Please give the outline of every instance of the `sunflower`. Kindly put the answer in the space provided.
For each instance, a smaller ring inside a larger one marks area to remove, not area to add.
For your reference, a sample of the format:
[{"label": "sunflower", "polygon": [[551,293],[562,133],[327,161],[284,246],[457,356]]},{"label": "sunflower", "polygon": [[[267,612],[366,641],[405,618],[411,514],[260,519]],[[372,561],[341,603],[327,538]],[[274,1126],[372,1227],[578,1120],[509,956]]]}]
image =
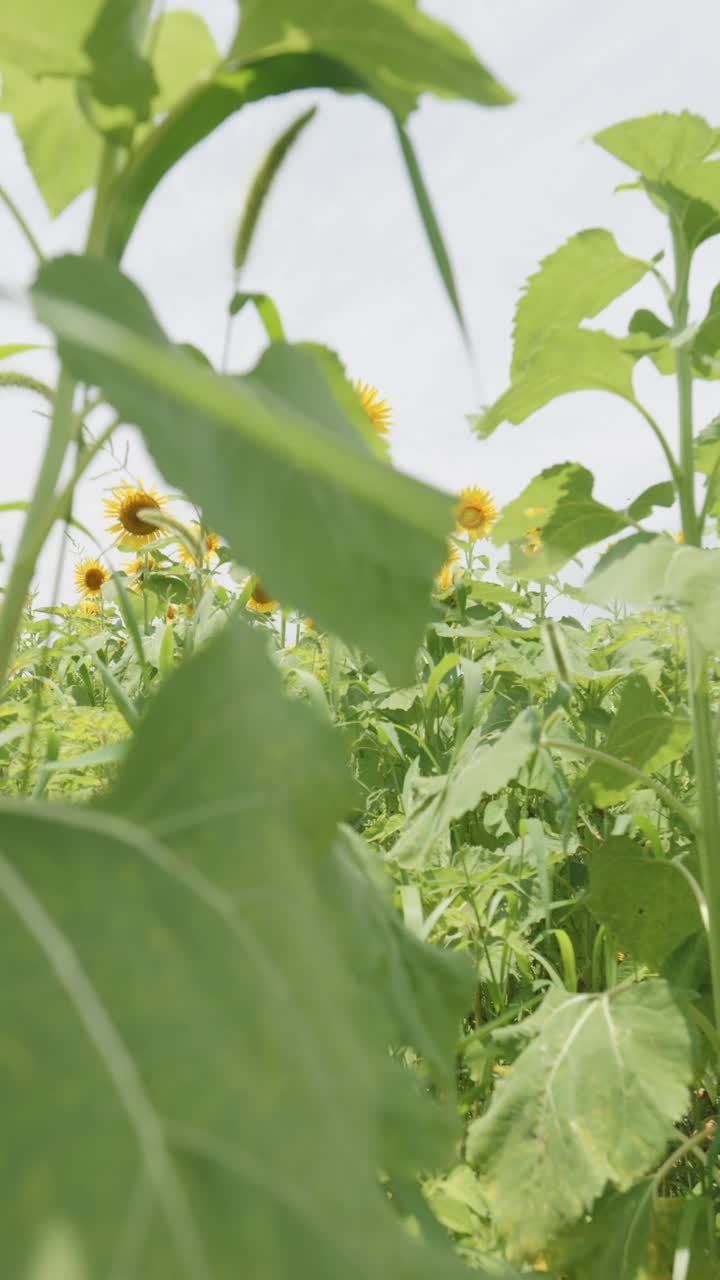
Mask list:
[{"label": "sunflower", "polygon": [[[203,531],[197,522],[192,522],[191,527],[192,532],[199,545],[204,545],[204,553],[203,558],[205,563],[209,562],[212,556],[217,556],[220,543],[220,538],[218,534],[207,530]],[[194,567],[196,563],[196,559],[189,547],[182,542],[178,542],[180,558],[187,566]]]},{"label": "sunflower", "polygon": [[101,593],[103,585],[111,575],[98,560],[91,557],[77,562],[74,572],[75,587],[83,599],[95,602]]},{"label": "sunflower", "polygon": [[273,599],[266,591],[259,579],[256,578],[250,595],[247,601],[247,607],[255,612],[262,613],[272,613],[278,608],[278,601]]},{"label": "sunflower", "polygon": [[453,585],[455,573],[455,566],[460,558],[457,546],[453,543],[448,543],[448,555],[447,559],[435,576],[438,586],[441,591],[446,591]]},{"label": "sunflower", "polygon": [[141,517],[138,513],[144,509],[155,509],[159,511],[168,501],[167,497],[159,495],[155,486],[146,489],[140,481],[135,488],[127,482],[113,490],[112,498],[104,500],[107,518],[115,521],[108,525],[108,531],[116,535],[116,540],[138,549],[161,536],[161,530]]},{"label": "sunflower", "polygon": [[381,436],[387,436],[393,423],[392,410],[387,400],[381,398],[377,389],[369,384],[356,380],[353,385],[362,406],[369,418],[376,433]]},{"label": "sunflower", "polygon": [[125,571],[128,577],[132,579],[130,586],[131,590],[138,592],[142,590],[146,568],[149,574],[155,567],[155,559],[150,555],[136,558],[128,564]]},{"label": "sunflower", "polygon": [[455,509],[457,533],[467,533],[471,541],[487,536],[499,516],[493,498],[488,491],[475,487],[467,487],[462,490]]},{"label": "sunflower", "polygon": [[99,614],[99,607],[95,600],[87,598],[81,601],[77,607],[77,614],[82,617],[87,618],[96,618]]}]

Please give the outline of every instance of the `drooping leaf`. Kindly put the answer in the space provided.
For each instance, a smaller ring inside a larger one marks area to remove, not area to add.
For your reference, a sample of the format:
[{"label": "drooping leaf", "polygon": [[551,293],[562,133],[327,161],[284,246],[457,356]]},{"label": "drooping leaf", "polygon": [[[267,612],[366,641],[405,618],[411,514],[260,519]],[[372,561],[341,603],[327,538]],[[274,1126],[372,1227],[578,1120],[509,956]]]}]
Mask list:
[{"label": "drooping leaf", "polygon": [[241,379],[220,378],[171,347],[141,293],[110,264],[91,259],[64,258],[42,268],[34,294],[38,313],[59,335],[64,358],[82,380],[100,385],[127,421],[138,423],[162,473],[201,506],[211,526],[223,533],[239,562],[252,565],[282,601],[302,608],[326,628],[368,649],[400,684],[412,673],[412,655],[429,613],[432,576],[443,558],[451,505],[443,495],[397,473],[374,456],[340,406],[348,388],[308,352],[275,343],[252,375]]},{"label": "drooping leaf", "polygon": [[594,848],[589,859],[590,875],[590,909],[599,921],[607,926],[614,940],[638,962],[657,970],[677,947],[703,927],[697,902],[686,876],[672,861],[646,853],[636,842],[624,837],[615,837]]},{"label": "drooping leaf", "polygon": [[[686,717],[668,714],[665,703],[654,693],[643,675],[632,675],[624,682],[619,705],[613,716],[609,733],[600,745],[603,752],[651,774],[683,755],[689,743],[691,734],[690,722]],[[582,781],[582,793],[600,807],[617,803],[639,785],[639,781],[609,763],[593,762]]]},{"label": "drooping leaf", "polygon": [[518,577],[539,579],[558,570],[583,548],[612,536],[627,526],[627,517],[598,502],[592,495],[594,478],[586,468],[574,463],[563,463],[547,468],[528,485],[518,497],[506,506],[491,535],[494,543],[499,546],[511,543],[511,570]]},{"label": "drooping leaf", "polygon": [[675,356],[670,344],[671,328],[653,312],[643,307],[634,313],[629,323],[629,333],[633,341],[634,352],[640,351],[637,343],[640,338],[646,341],[646,348],[643,354],[647,354],[661,374],[668,375],[673,374],[675,367]]},{"label": "drooping leaf", "polygon": [[501,105],[512,101],[512,96],[479,62],[468,45],[449,28],[418,9],[415,0],[367,0],[361,5],[354,0],[342,0],[330,8],[321,0],[251,0],[242,4],[240,24],[229,56],[244,62],[283,54],[316,53],[343,64],[368,85],[370,91],[402,120],[416,106],[418,96],[426,91],[443,97],[462,98],[486,105]]},{"label": "drooping leaf", "polygon": [[496,1084],[489,1112],[471,1125],[467,1157],[477,1167],[482,1190],[491,1203],[494,1223],[505,1238],[510,1257],[534,1257],[563,1229],[581,1217],[610,1181],[624,1191],[663,1153],[676,1121],[685,1109],[692,1072],[692,1038],[686,1019],[664,980],[656,980],[595,995],[572,995],[553,987],[539,1011],[523,1023],[523,1030],[531,1039],[504,1079]]},{"label": "drooping leaf", "polygon": [[0,100],[0,111],[10,113],[27,162],[50,214],[55,217],[75,198],[94,183],[98,166],[101,140],[86,119],[78,104],[74,83],[66,79],[35,79],[30,74],[11,63],[2,62],[2,96]]},{"label": "drooping leaf", "polygon": [[717,417],[695,438],[695,468],[706,477],[706,498],[708,513],[716,517],[720,517],[720,417]]},{"label": "drooping leaf", "polygon": [[717,285],[712,292],[708,310],[698,329],[692,344],[693,361],[697,371],[710,378],[720,377],[720,285]]},{"label": "drooping leaf", "polygon": [[507,391],[487,410],[471,418],[471,423],[481,438],[486,438],[504,422],[518,424],[558,397],[580,390],[601,390],[612,393],[632,402],[634,398],[632,378],[634,359],[624,350],[622,341],[604,332],[567,327],[551,330],[544,342],[533,351]]},{"label": "drooping leaf", "polygon": [[288,155],[303,132],[315,116],[317,108],[314,106],[302,113],[283,131],[270,147],[251,185],[245,207],[236,232],[233,260],[235,272],[239,273],[245,265],[263,207],[275,180]]},{"label": "drooping leaf", "polygon": [[648,263],[622,253],[610,232],[599,228],[592,228],[578,233],[552,254],[543,260],[538,271],[530,277],[515,311],[512,375],[515,380],[536,349],[544,344],[550,330],[575,325],[600,313],[611,302],[638,282],[650,268]]},{"label": "drooping leaf", "polygon": [[277,342],[286,340],[281,318],[274,302],[267,294],[263,293],[238,291],[234,294],[230,304],[229,311],[232,316],[238,315],[249,302],[253,305],[262,323],[270,342]]},{"label": "drooping leaf", "polygon": [[410,818],[391,852],[392,860],[403,867],[421,868],[427,861],[436,845],[445,839],[450,823],[476,807],[486,795],[494,795],[514,779],[537,747],[539,739],[539,723],[535,710],[529,709],[520,713],[505,731],[494,741],[483,740],[484,729],[479,728],[468,735],[448,775],[423,780],[427,799]]},{"label": "drooping leaf", "polygon": [[286,699],[258,638],[236,622],[161,689],[111,795],[94,809],[3,801],[0,814],[0,905],[3,963],[14,979],[2,987],[4,1132],[0,1168],[0,1217],[7,1274],[17,1275],[41,1233],[59,1220],[72,1232],[93,1276],[111,1273],[230,1280],[242,1265],[268,1280],[335,1277],[349,1266],[359,1276],[435,1277],[467,1274],[439,1240],[419,1245],[406,1233],[377,1182],[377,1169],[399,1179],[451,1154],[452,1103],[436,1103],[386,1051],[391,1044],[413,1044],[425,1058],[427,1077],[442,1088],[452,1079],[455,1026],[472,989],[459,962],[414,940],[368,881],[351,843],[329,846],[351,794],[332,730],[299,703]]},{"label": "drooping leaf", "polygon": [[650,516],[656,507],[671,508],[676,500],[675,487],[671,481],[656,483],[644,490],[627,508],[628,515],[635,521],[640,521]]}]

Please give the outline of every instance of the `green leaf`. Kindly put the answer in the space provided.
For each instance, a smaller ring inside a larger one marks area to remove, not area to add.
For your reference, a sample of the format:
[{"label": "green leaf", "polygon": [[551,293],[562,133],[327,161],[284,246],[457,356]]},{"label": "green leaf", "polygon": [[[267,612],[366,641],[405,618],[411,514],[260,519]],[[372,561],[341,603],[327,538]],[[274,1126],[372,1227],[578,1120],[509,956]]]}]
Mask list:
[{"label": "green leaf", "polygon": [[528,281],[515,312],[512,375],[514,381],[535,351],[545,344],[549,330],[575,325],[600,313],[616,298],[634,286],[650,269],[650,264],[621,252],[613,236],[605,229],[593,228],[578,233],[541,262],[540,268]]},{"label": "green leaf", "polygon": [[534,1257],[563,1228],[574,1222],[590,1207],[609,1180],[624,1191],[663,1154],[675,1122],[685,1111],[692,1072],[692,1040],[687,1021],[664,980],[657,979],[595,995],[572,995],[552,988],[540,1010],[522,1024],[531,1041],[514,1063],[507,1077],[496,1085],[489,1112],[471,1125],[467,1156],[478,1169],[482,1190],[491,1203],[494,1224],[504,1238],[511,1258]]},{"label": "green leaf", "polygon": [[720,377],[720,285],[716,285],[712,293],[707,314],[699,326],[692,345],[693,362],[697,369],[704,377],[715,378]]},{"label": "green leaf", "polygon": [[637,339],[644,339],[647,347],[642,353],[648,355],[660,373],[667,375],[673,374],[675,367],[675,356],[670,344],[671,328],[653,312],[647,309],[640,309],[633,314],[629,323],[629,333],[634,339],[633,350],[638,353]]},{"label": "green leaf", "polygon": [[103,0],[75,0],[69,5],[58,6],[54,0],[33,0],[31,5],[4,4],[0,13],[0,47],[3,63],[6,58],[33,76],[81,76],[90,73],[91,63],[84,44],[103,6]]},{"label": "green leaf", "polygon": [[453,1156],[454,1103],[439,1103],[388,1052],[388,1045],[409,1045],[422,1055],[426,1083],[446,1092],[453,1081],[455,1029],[473,989],[464,964],[413,939],[364,873],[361,843],[347,835],[331,846],[338,819],[351,801],[349,778],[337,757],[335,734],[298,701],[285,699],[260,637],[235,622],[160,690],[109,798],[93,809],[4,800],[0,806],[0,920],[4,962],[13,975],[0,994],[4,1047],[0,1070],[6,1113],[0,1174],[4,1267],[18,1276],[40,1231],[60,1220],[74,1235],[93,1277],[111,1273],[229,1280],[250,1257],[254,1275],[278,1280],[294,1274],[334,1280],[350,1266],[357,1277],[461,1277],[466,1271],[442,1240],[414,1242],[377,1185],[377,1169],[401,1179]]},{"label": "green leaf", "polygon": [[664,586],[666,595],[672,599],[684,614],[688,625],[709,653],[716,651],[720,645],[720,550],[683,546],[677,547],[666,572]]},{"label": "green leaf", "polygon": [[558,397],[580,390],[603,390],[634,402],[632,377],[634,360],[624,349],[622,340],[601,331],[572,328],[558,328],[551,331],[541,346],[536,347],[506,392],[488,409],[470,420],[480,438],[487,438],[503,422],[518,424]]},{"label": "green leaf", "polygon": [[281,342],[285,340],[285,333],[279,313],[272,299],[267,294],[254,292],[236,292],[233,296],[229,307],[230,315],[235,316],[249,303],[253,304],[262,323],[270,342]]},{"label": "green leaf", "polygon": [[617,543],[604,554],[585,583],[585,595],[596,604],[607,604],[612,601],[641,605],[662,597],[667,568],[678,548],[674,540],[665,534],[656,535],[645,532],[638,532]]},{"label": "green leaf", "polygon": [[149,46],[152,51],[152,65],[158,90],[152,102],[153,114],[167,112],[186,91],[209,73],[220,61],[220,55],[214,40],[202,18],[191,10],[173,10],[160,14],[151,28]]},{"label": "green leaf", "polygon": [[445,838],[450,824],[478,806],[482,799],[501,790],[512,781],[537,747],[539,739],[539,723],[534,709],[527,709],[516,716],[508,729],[494,742],[483,738],[484,729],[478,728],[467,736],[449,775],[422,780],[431,796],[406,825],[390,854],[393,861],[404,867],[420,868],[426,863],[437,843]]},{"label": "green leaf", "polygon": [[83,45],[91,61],[91,72],[88,83],[90,91],[96,101],[108,107],[128,107],[137,120],[146,120],[150,114],[150,105],[158,87],[151,67],[142,54],[141,48],[147,5],[145,0],[104,0]]},{"label": "green leaf", "polygon": [[674,485],[671,481],[656,483],[644,490],[630,505],[627,509],[628,514],[634,521],[640,521],[650,516],[656,507],[671,508],[676,500],[676,493]]},{"label": "green leaf", "polygon": [[467,327],[452,265],[445,243],[422,173],[419,161],[407,131],[399,119],[396,119],[396,128],[403,156],[415,197],[417,206],[433,256],[442,280],[448,299],[453,310],[465,342],[469,348],[470,342]]},{"label": "green leaf", "polygon": [[[49,78],[38,80],[17,66],[2,61],[2,97],[0,101],[0,111],[10,113],[27,162],[50,214],[55,217],[82,192],[93,185],[97,173],[101,141],[79,107],[74,84],[70,80]],[[58,155],[62,155],[62,163],[58,163]]]},{"label": "green leaf", "polygon": [[45,349],[42,344],[28,343],[12,343],[0,345],[0,361],[9,358],[17,354],[21,354],[33,350]]},{"label": "green leaf", "polygon": [[[601,746],[602,751],[649,774],[655,773],[669,763],[683,755],[690,741],[691,727],[688,718],[666,714],[664,701],[653,693],[644,675],[633,675],[624,681],[619,705],[613,716],[609,733]],[[581,783],[582,792],[597,806],[603,807],[617,803],[638,786],[640,782],[609,763],[593,762]]]},{"label": "green leaf", "polygon": [[695,469],[706,476],[706,493],[705,497],[708,513],[716,517],[720,517],[720,417],[713,420],[695,439]]},{"label": "green leaf", "polygon": [[672,862],[647,853],[636,843],[626,838],[614,837],[593,848],[590,858],[590,895],[588,904],[594,916],[606,926],[622,950],[629,952],[636,961],[657,970],[677,947],[703,927],[694,893],[681,869]]},{"label": "green leaf", "polygon": [[496,546],[511,543],[511,569],[516,576],[538,580],[558,570],[583,548],[610,537],[627,527],[627,517],[598,502],[592,495],[594,478],[586,468],[574,463],[563,463],[547,468],[526,487],[517,499],[507,505],[490,535]]},{"label": "green leaf", "polygon": [[139,424],[156,462],[170,484],[183,490],[202,508],[210,525],[222,533],[239,563],[250,564],[284,603],[300,607],[324,627],[369,650],[399,684],[413,675],[413,652],[429,615],[431,578],[443,558],[451,504],[444,495],[396,472],[374,456],[340,406],[347,387],[308,351],[274,343],[249,378],[233,379],[216,376],[170,346],[141,293],[108,262],[65,257],[41,270],[34,294],[38,315],[58,333],[63,357],[81,380],[100,385],[126,421]]},{"label": "green leaf", "polygon": [[421,93],[430,92],[442,97],[459,98],[491,106],[512,102],[512,96],[476,58],[467,44],[446,26],[418,10],[415,0],[366,0],[362,5],[355,0],[341,0],[329,9],[324,0],[245,0],[241,8],[241,19],[230,56],[244,62],[286,54],[318,54],[341,63],[367,84],[369,91],[403,120],[413,110]]},{"label": "green leaf", "polygon": [[252,182],[243,213],[236,232],[233,260],[235,273],[239,273],[246,264],[251,246],[262,210],[280,170],[293,147],[307,126],[314,118],[317,108],[313,106],[299,115],[278,137],[272,144]]},{"label": "green leaf", "polygon": [[653,183],[672,182],[676,174],[686,166],[703,160],[710,154],[720,149],[720,130],[713,128],[700,116],[684,111],[678,114],[662,113],[631,119],[605,129],[594,136],[595,142],[624,163],[636,170]]}]

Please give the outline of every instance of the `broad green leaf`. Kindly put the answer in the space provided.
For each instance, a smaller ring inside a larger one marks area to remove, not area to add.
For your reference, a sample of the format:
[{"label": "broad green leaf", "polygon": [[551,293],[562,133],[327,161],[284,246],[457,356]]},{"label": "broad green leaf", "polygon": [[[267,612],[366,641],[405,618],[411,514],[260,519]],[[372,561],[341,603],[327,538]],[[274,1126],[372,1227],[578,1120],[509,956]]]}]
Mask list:
[{"label": "broad green leaf", "polygon": [[640,521],[650,516],[656,507],[671,508],[676,500],[675,488],[671,480],[655,484],[642,491],[640,495],[627,508],[628,515],[635,521]]},{"label": "broad green leaf", "polygon": [[511,569],[516,576],[538,580],[558,570],[583,548],[617,534],[628,524],[627,517],[598,502],[592,495],[594,478],[586,468],[574,463],[563,463],[547,468],[528,485],[518,498],[506,505],[490,536],[497,546],[511,543]]},{"label": "broad green leaf", "polygon": [[638,532],[613,545],[602,557],[585,583],[585,594],[593,603],[606,604],[615,601],[638,605],[648,603],[654,599],[662,597],[666,571],[678,548],[674,540],[665,534],[656,535]]},{"label": "broad green leaf", "polygon": [[151,28],[149,43],[152,53],[152,65],[158,89],[152,104],[153,113],[165,113],[193,85],[208,74],[220,62],[220,55],[214,40],[202,18],[196,13],[189,10],[172,10],[160,14]]},{"label": "broad green leaf", "polygon": [[422,780],[428,787],[429,799],[408,822],[389,855],[400,866],[418,868],[426,863],[436,845],[446,837],[450,823],[476,807],[484,797],[495,794],[515,778],[537,747],[539,739],[539,724],[535,710],[529,709],[520,713],[496,741],[488,741],[481,727],[468,735],[449,774],[445,776]]},{"label": "broad green leaf", "polygon": [[66,79],[45,78],[38,80],[12,63],[2,62],[2,96],[0,100],[0,111],[10,113],[27,162],[50,214],[56,217],[75,197],[94,184],[98,168],[101,140],[86,119],[78,104],[74,83]]},{"label": "broad green leaf", "polygon": [[713,420],[695,439],[695,468],[706,477],[706,500],[709,514],[720,518],[720,417]]},{"label": "broad green leaf", "polygon": [[[689,744],[691,733],[690,721],[684,717],[668,714],[663,700],[653,692],[644,676],[637,674],[624,681],[619,705],[614,714],[608,735],[600,745],[603,752],[632,765],[648,774],[652,774],[683,755]],[[639,785],[639,781],[609,763],[593,762],[581,783],[583,794],[599,807],[616,804]]]},{"label": "broad green leaf", "polygon": [[636,843],[626,838],[614,837],[593,848],[589,859],[590,875],[590,909],[599,921],[607,926],[614,940],[638,962],[658,970],[672,952],[703,926],[697,902],[686,876],[673,862],[647,853]]},{"label": "broad green leaf", "polygon": [[675,356],[670,344],[671,328],[653,312],[643,308],[634,313],[629,323],[629,333],[633,341],[632,350],[639,353],[638,341],[643,340],[646,346],[642,354],[647,354],[661,374],[668,375],[673,374],[675,367]]},{"label": "broad green leaf", "polygon": [[94,22],[85,39],[84,48],[90,59],[91,71],[87,84],[94,99],[106,107],[128,107],[136,120],[146,120],[150,114],[150,104],[158,89],[152,68],[143,55],[141,49],[144,27],[149,7],[146,0],[103,0]]},{"label": "broad green leaf", "polygon": [[662,113],[631,119],[605,129],[595,135],[594,140],[607,151],[654,183],[672,182],[676,174],[686,166],[704,160],[707,156],[720,149],[720,129],[713,128],[700,116],[684,111],[678,114]]},{"label": "broad green leaf", "polygon": [[720,285],[716,285],[712,293],[707,313],[699,327],[692,344],[693,361],[698,372],[702,372],[703,376],[714,378],[720,377]]},{"label": "broad green leaf", "polygon": [[585,390],[600,390],[612,393],[632,402],[634,398],[632,377],[634,360],[623,348],[622,340],[601,331],[567,327],[551,330],[543,344],[535,348],[507,391],[487,410],[471,418],[471,423],[481,438],[485,438],[504,422],[519,424],[556,398],[573,392]]},{"label": "broad green leaf", "polygon": [[443,559],[451,506],[446,496],[396,472],[372,454],[340,405],[348,387],[307,351],[276,344],[269,348],[253,375],[240,379],[220,378],[170,346],[140,291],[110,264],[87,258],[64,258],[42,268],[34,293],[38,315],[58,333],[63,357],[81,380],[100,385],[126,421],[137,423],[163,475],[200,505],[211,527],[222,532],[239,564],[249,564],[284,603],[300,607],[324,627],[369,650],[399,684],[413,672],[412,655],[429,614],[432,576]]},{"label": "broad green leaf", "polygon": [[470,585],[470,595],[472,599],[478,601],[482,604],[488,606],[503,604],[516,608],[523,603],[523,599],[518,592],[500,584],[482,579],[474,579]]},{"label": "broad green leaf", "polygon": [[512,374],[514,381],[537,348],[543,346],[551,329],[575,325],[600,313],[616,298],[636,284],[651,269],[648,263],[621,253],[612,234],[601,228],[592,228],[578,233],[552,254],[543,260],[538,271],[530,277],[515,311]]},{"label": "broad green leaf", "polygon": [[496,1084],[489,1112],[471,1125],[467,1157],[477,1168],[483,1192],[491,1203],[494,1224],[505,1239],[510,1257],[534,1257],[563,1229],[581,1217],[610,1181],[624,1191],[663,1154],[674,1124],[685,1111],[692,1072],[692,1038],[686,1019],[664,980],[656,979],[594,995],[572,995],[553,987],[540,1010],[521,1025],[530,1041],[503,1080]]},{"label": "broad green leaf", "polygon": [[418,95],[428,92],[444,97],[457,98],[492,106],[512,102],[512,96],[478,60],[468,45],[448,27],[419,10],[415,0],[366,0],[361,4],[354,0],[340,0],[329,8],[323,0],[243,0],[239,27],[229,56],[243,62],[286,54],[318,54],[345,65],[368,85],[369,91],[403,120],[417,104]]},{"label": "broad green leaf", "polygon": [[665,575],[664,589],[667,596],[674,601],[684,614],[688,624],[702,645],[711,653],[716,652],[720,644],[720,550],[685,546],[676,548]]},{"label": "broad green leaf", "polygon": [[[259,637],[235,622],[160,690],[110,796],[93,809],[5,800],[0,807],[0,911],[4,969],[14,976],[1,990],[3,1050],[0,1066],[6,1120],[0,1162],[0,1218],[7,1275],[18,1275],[40,1233],[59,1220],[78,1240],[90,1274],[228,1280],[246,1265],[257,1278],[362,1276],[459,1277],[467,1273],[441,1241],[412,1241],[377,1182],[378,1168],[393,1180],[452,1157],[454,1048],[457,1023],[472,993],[467,971],[456,958],[415,941],[369,881],[350,836],[330,844],[351,795],[333,731],[298,702],[286,699]],[[410,1045],[423,1056],[424,1072],[414,1077],[387,1053],[390,1045]],[[433,1102],[422,1080],[446,1092],[446,1103]]]},{"label": "broad green leaf", "polygon": [[59,5],[53,0],[34,0],[27,4],[4,3],[0,12],[0,47],[3,64],[6,58],[34,76],[79,76],[89,74],[91,67],[91,61],[84,44],[103,7],[104,0],[72,0],[71,4]]},{"label": "broad green leaf", "polygon": [[263,208],[279,172],[293,147],[316,114],[317,108],[313,106],[299,115],[290,125],[286,127],[270,147],[252,182],[243,213],[236,232],[233,257],[233,263],[236,274],[245,266]]}]

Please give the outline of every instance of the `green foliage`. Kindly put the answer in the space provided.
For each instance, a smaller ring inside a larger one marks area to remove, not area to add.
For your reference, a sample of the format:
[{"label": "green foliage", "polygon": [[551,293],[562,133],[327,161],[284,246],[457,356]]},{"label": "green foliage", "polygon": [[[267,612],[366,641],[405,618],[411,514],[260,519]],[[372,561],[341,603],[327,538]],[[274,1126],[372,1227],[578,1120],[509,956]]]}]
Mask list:
[{"label": "green foliage", "polygon": [[702,927],[697,901],[683,870],[672,861],[646,853],[636,842],[616,836],[592,851],[590,862],[590,905],[594,915],[607,927],[622,949],[631,953],[637,961],[657,971],[676,948]]},{"label": "green foliage", "polygon": [[312,107],[298,116],[279,136],[271,146],[254,179],[249,192],[243,214],[236,233],[233,260],[235,272],[239,273],[246,263],[257,225],[264,205],[277,175],[285,160],[300,136],[316,114],[316,108]]},{"label": "green foliage", "polygon": [[611,759],[593,763],[582,781],[582,791],[598,806],[608,806],[625,797],[638,783],[612,763],[612,758],[626,762],[647,773],[653,773],[683,755],[689,744],[691,729],[688,718],[668,714],[663,700],[653,693],[644,676],[630,676],[623,684],[621,698],[601,750]]},{"label": "green foliage", "polygon": [[553,989],[539,1010],[522,1024],[529,1042],[496,1092],[488,1113],[471,1125],[467,1156],[478,1166],[483,1193],[490,1199],[497,1228],[506,1236],[511,1257],[533,1257],[566,1225],[576,1220],[602,1191],[608,1179],[624,1191],[661,1155],[672,1132],[673,1119],[683,1107],[692,1073],[691,1035],[685,1018],[664,981],[657,980],[599,995],[569,995]]}]

